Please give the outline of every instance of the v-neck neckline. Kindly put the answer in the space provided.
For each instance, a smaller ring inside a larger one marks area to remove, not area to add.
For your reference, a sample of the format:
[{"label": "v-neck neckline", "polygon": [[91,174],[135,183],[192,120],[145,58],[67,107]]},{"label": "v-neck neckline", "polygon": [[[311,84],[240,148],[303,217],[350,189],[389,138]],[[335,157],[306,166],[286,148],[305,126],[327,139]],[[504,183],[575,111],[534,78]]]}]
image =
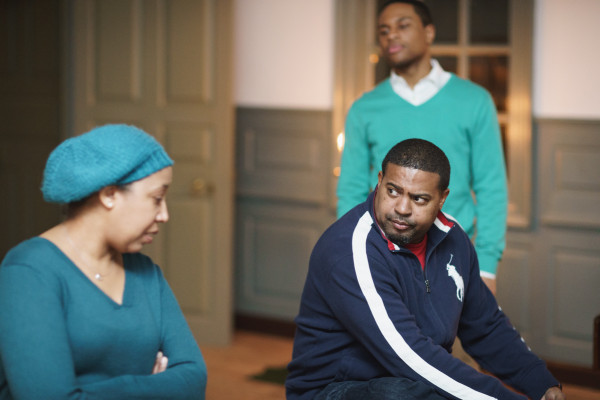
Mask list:
[{"label": "v-neck neckline", "polygon": [[435,99],[438,98],[441,92],[445,90],[451,83],[455,79],[455,75],[451,73],[451,76],[445,84],[431,97],[424,102],[418,105],[414,105],[405,99],[396,92],[392,86],[390,77],[387,80],[387,88],[397,99],[416,109],[428,107],[428,105],[438,100]]},{"label": "v-neck neckline", "polygon": [[123,286],[123,290],[121,303],[119,303],[93,282],[91,278],[86,275],[75,263],[72,259],[68,257],[66,253],[61,250],[57,245],[48,239],[39,236],[37,237],[49,243],[68,263],[83,280],[90,285],[103,297],[116,308],[121,308],[128,305],[128,298],[127,294],[129,293],[128,286],[129,286],[131,277],[126,266],[126,257],[123,257],[123,265],[125,277],[125,282]]}]

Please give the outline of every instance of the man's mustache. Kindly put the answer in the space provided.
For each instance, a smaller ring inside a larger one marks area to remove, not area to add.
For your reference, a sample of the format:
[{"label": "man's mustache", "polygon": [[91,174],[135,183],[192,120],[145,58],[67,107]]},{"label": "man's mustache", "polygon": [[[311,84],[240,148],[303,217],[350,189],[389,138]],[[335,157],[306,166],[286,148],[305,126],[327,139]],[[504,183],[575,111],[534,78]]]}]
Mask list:
[{"label": "man's mustache", "polygon": [[411,220],[407,218],[401,217],[402,216],[388,214],[387,216],[386,214],[386,218],[393,223],[399,223],[407,225],[411,227],[413,227],[417,225]]}]

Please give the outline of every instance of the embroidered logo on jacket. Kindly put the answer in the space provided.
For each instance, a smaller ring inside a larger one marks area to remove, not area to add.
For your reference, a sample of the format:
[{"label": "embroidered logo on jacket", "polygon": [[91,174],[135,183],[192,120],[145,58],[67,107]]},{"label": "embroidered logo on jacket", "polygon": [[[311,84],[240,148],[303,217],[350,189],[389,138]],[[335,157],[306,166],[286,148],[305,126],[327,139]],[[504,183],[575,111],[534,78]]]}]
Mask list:
[{"label": "embroidered logo on jacket", "polygon": [[452,253],[449,261],[446,266],[448,272],[448,276],[452,278],[457,287],[457,292],[456,292],[458,300],[461,302],[463,301],[464,291],[464,283],[463,279],[459,273],[454,265],[451,265],[453,255]]}]

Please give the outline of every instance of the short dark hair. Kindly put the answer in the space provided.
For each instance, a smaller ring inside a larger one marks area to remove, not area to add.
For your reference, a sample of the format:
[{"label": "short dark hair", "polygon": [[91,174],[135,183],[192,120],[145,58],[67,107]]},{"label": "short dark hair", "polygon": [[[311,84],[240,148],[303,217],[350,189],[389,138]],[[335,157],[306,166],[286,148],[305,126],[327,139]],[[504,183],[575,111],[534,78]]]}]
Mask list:
[{"label": "short dark hair", "polygon": [[380,7],[377,15],[379,16],[383,11],[386,7],[394,3],[404,3],[412,5],[414,9],[416,14],[420,17],[423,26],[427,26],[433,24],[433,19],[429,8],[423,1],[419,0],[391,0],[386,2]]},{"label": "short dark hair", "polygon": [[413,138],[402,141],[393,146],[386,155],[382,163],[382,175],[385,175],[386,167],[390,163],[400,166],[438,174],[440,178],[439,183],[439,190],[444,191],[448,188],[450,177],[450,163],[444,152],[438,147],[432,143],[426,140]]}]

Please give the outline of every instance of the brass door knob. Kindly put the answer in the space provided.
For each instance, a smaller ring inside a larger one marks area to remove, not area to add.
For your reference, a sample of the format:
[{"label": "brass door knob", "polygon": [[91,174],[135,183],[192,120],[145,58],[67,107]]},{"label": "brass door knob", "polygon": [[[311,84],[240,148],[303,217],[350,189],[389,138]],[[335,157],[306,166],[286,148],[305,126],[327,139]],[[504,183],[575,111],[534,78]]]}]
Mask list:
[{"label": "brass door knob", "polygon": [[200,178],[197,178],[192,181],[191,190],[192,194],[196,196],[203,197],[210,195],[214,192],[214,185],[213,185],[205,180]]}]

